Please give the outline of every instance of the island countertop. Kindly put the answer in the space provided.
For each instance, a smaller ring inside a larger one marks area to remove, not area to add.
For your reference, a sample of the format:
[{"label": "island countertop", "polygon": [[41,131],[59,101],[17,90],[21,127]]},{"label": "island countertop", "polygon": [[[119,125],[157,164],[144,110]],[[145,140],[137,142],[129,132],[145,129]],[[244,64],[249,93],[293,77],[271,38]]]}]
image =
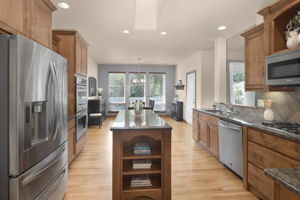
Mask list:
[{"label": "island countertop", "polygon": [[151,110],[143,110],[141,114],[140,115],[136,115],[134,110],[122,110],[124,111],[120,111],[117,117],[113,123],[111,127],[112,132],[113,131],[120,130],[136,130],[157,129],[172,129],[172,127],[168,124],[158,115]]}]

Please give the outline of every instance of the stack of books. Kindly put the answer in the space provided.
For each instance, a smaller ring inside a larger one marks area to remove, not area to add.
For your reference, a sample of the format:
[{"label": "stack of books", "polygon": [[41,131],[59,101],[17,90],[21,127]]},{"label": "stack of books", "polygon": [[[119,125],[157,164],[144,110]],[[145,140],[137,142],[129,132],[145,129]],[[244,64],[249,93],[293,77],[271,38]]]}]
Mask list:
[{"label": "stack of books", "polygon": [[131,187],[147,187],[152,186],[152,185],[149,175],[134,175],[136,176],[132,176],[131,185]]},{"label": "stack of books", "polygon": [[138,142],[140,143],[135,143],[134,148],[134,154],[137,155],[151,155],[151,149],[149,144],[148,143]]},{"label": "stack of books", "polygon": [[140,160],[133,160],[133,169],[151,169],[152,162],[150,161],[152,160],[147,159],[144,159]]}]

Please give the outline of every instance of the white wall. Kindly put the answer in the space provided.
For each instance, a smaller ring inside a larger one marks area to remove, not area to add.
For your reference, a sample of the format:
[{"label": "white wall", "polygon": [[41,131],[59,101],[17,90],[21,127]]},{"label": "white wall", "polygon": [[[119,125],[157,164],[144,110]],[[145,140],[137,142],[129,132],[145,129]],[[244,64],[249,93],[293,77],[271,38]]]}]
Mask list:
[{"label": "white wall", "polygon": [[[92,77],[96,78],[96,87],[98,87],[98,64],[89,56],[88,55],[87,71],[87,77]],[[88,86],[89,88],[89,85],[87,85]],[[86,83],[88,84],[88,82]]]},{"label": "white wall", "polygon": [[226,102],[227,96],[227,58],[226,54],[227,50],[226,39],[224,38],[219,38],[215,39],[215,47],[214,45],[215,51],[215,77],[214,75],[215,83],[215,87],[214,85],[215,91],[215,101],[218,102]]},{"label": "white wall", "polygon": [[196,71],[196,107],[198,108],[211,107],[214,101],[214,50],[209,50],[205,51],[201,51],[197,52],[188,58],[179,63],[176,68],[176,80],[182,80],[183,84],[185,84],[185,90],[177,90],[176,93],[178,96],[178,100],[184,102],[184,119],[186,119],[185,113],[186,101],[186,74],[192,71]]},{"label": "white wall", "polygon": [[88,63],[87,76],[90,77],[95,77],[98,81],[98,65],[89,55],[88,57]]}]

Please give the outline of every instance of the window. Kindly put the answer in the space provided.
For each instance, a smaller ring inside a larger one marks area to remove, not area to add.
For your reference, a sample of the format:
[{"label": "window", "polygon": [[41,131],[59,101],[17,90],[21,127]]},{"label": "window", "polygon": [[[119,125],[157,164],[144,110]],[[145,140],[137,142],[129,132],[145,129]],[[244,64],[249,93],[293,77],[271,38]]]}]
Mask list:
[{"label": "window", "polygon": [[230,102],[233,104],[246,105],[251,106],[255,106],[255,93],[253,92],[245,92],[245,71],[244,62],[240,61],[229,61],[228,65],[229,77],[229,84]]},{"label": "window", "polygon": [[125,105],[125,73],[109,73],[109,110],[112,111],[116,111],[123,110]]},{"label": "window", "polygon": [[165,74],[151,73],[149,75],[149,99],[153,100],[155,101],[155,105],[154,110],[157,111],[165,111],[166,107],[165,90],[165,84],[166,86],[165,79]]},{"label": "window", "polygon": [[145,102],[145,85],[146,83],[145,74],[134,73],[130,73],[129,76],[130,86],[130,90],[129,101],[130,103],[134,102],[139,99],[140,100],[144,102]]}]

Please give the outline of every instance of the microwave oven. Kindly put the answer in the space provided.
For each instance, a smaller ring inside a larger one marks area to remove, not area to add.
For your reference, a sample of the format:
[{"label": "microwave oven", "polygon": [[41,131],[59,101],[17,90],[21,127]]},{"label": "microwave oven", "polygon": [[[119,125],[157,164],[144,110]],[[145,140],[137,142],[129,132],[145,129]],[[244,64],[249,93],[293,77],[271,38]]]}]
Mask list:
[{"label": "microwave oven", "polygon": [[295,49],[297,50],[293,50],[276,54],[272,55],[266,57],[266,83],[267,85],[276,86],[299,86],[300,84],[300,49]]}]

